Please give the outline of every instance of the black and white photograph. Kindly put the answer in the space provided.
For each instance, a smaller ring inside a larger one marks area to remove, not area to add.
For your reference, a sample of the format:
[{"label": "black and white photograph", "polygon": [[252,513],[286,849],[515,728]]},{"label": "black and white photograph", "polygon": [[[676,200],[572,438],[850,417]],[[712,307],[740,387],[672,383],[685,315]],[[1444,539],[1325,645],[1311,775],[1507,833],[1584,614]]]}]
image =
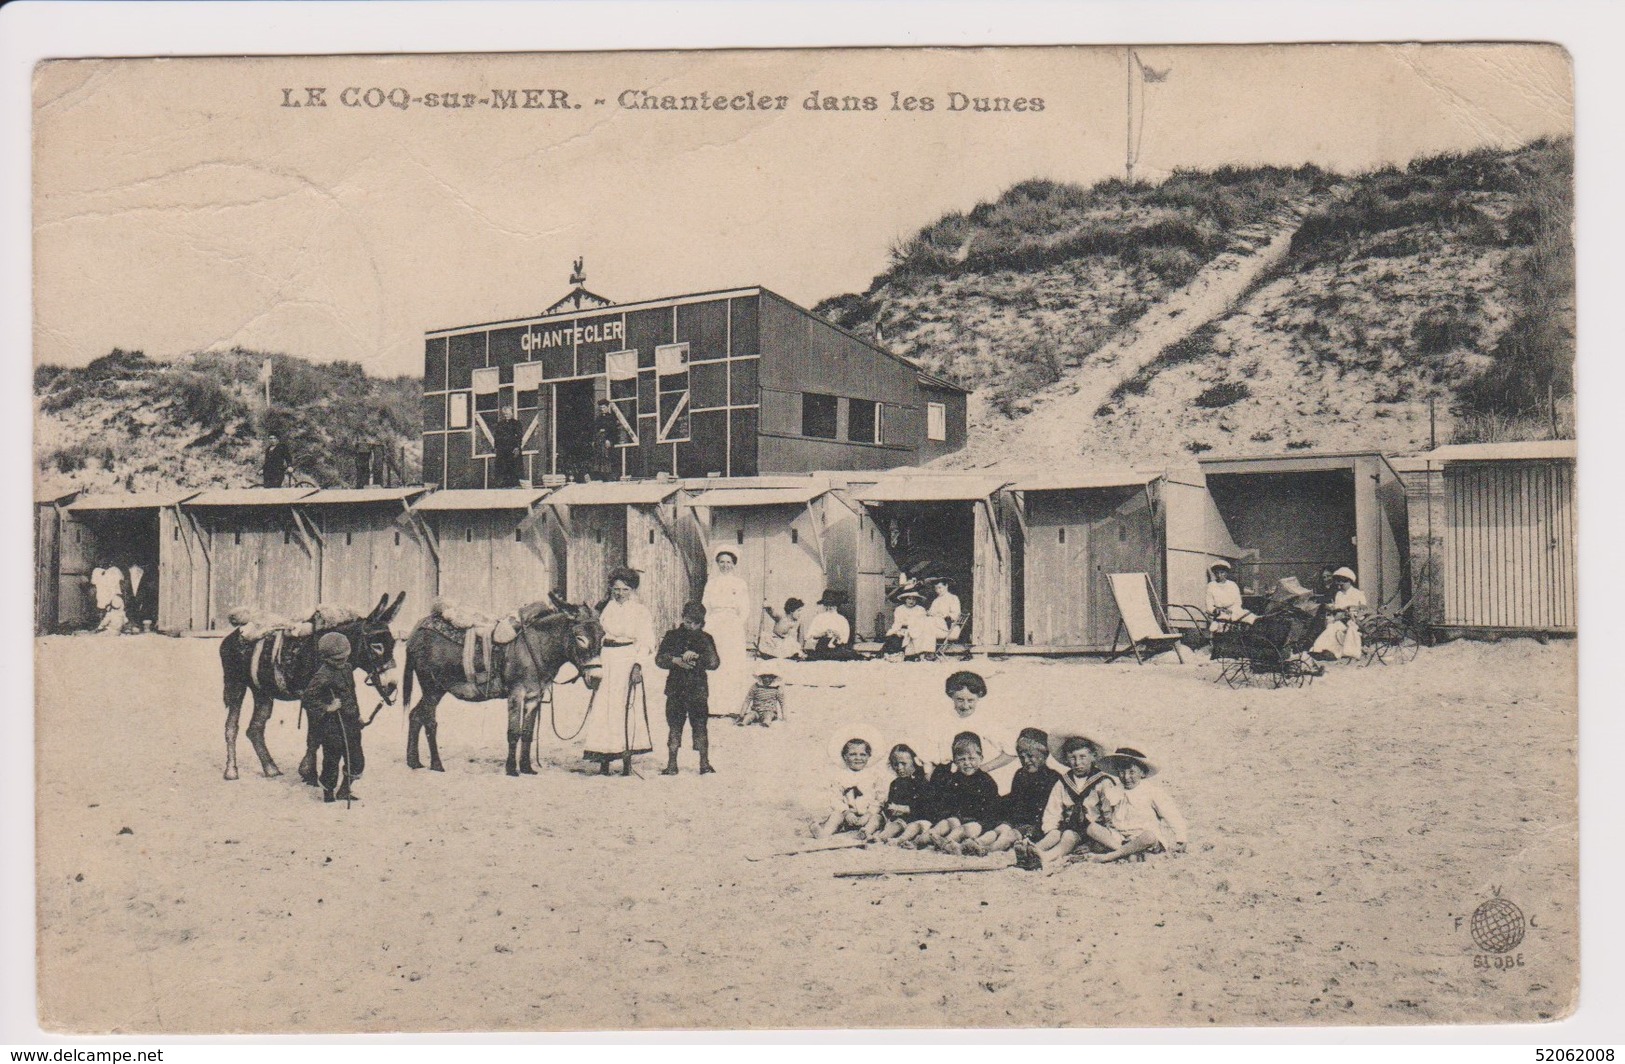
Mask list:
[{"label": "black and white photograph", "polygon": [[39,1028],[63,1036],[941,1028],[1299,1028],[1558,1023],[1575,1013],[1581,986],[1574,66],[1561,45],[1532,42],[853,48],[49,59],[32,71],[35,965]]}]

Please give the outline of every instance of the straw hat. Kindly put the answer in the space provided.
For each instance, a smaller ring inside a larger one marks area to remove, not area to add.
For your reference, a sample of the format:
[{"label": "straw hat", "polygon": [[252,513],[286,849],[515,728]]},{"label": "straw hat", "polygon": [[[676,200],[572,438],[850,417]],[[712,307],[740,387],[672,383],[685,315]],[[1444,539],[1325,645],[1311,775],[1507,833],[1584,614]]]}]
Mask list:
[{"label": "straw hat", "polygon": [[1223,570],[1228,572],[1232,570],[1231,564],[1227,561],[1223,560],[1219,560],[1209,566],[1209,572]]},{"label": "straw hat", "polygon": [[1340,567],[1331,574],[1334,579],[1341,578],[1346,579],[1352,584],[1357,584],[1358,582],[1355,572],[1347,567]]},{"label": "straw hat", "polygon": [[1139,766],[1148,778],[1157,774],[1158,766],[1153,762],[1138,748],[1124,746],[1099,759],[1100,766],[1111,772],[1123,764],[1134,764]]}]

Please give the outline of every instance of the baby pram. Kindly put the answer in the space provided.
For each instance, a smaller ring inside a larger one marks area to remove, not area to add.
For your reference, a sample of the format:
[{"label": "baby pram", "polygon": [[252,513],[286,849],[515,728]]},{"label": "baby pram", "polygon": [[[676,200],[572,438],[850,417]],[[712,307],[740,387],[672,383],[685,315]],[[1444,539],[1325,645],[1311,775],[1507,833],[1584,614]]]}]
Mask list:
[{"label": "baby pram", "polygon": [[1305,686],[1324,670],[1304,654],[1312,638],[1313,625],[1320,612],[1320,605],[1295,577],[1281,579],[1262,613],[1252,624],[1214,620],[1211,629],[1211,657],[1222,666],[1215,682],[1223,682],[1232,688],[1266,683],[1275,688]]}]

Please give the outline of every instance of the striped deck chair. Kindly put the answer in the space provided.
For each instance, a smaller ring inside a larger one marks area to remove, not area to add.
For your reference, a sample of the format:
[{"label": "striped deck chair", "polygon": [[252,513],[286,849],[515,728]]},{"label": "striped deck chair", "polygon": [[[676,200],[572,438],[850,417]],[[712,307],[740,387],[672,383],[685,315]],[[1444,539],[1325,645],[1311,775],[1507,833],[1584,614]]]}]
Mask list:
[{"label": "striped deck chair", "polygon": [[[1114,639],[1113,651],[1106,661],[1111,662],[1126,652],[1132,651],[1138,663],[1143,664],[1146,657],[1172,649],[1183,664],[1183,655],[1180,649],[1181,634],[1173,631],[1159,603],[1148,573],[1131,573],[1108,574],[1113,597],[1120,613],[1120,620]],[[1128,638],[1126,647],[1119,648],[1125,634]]]}]

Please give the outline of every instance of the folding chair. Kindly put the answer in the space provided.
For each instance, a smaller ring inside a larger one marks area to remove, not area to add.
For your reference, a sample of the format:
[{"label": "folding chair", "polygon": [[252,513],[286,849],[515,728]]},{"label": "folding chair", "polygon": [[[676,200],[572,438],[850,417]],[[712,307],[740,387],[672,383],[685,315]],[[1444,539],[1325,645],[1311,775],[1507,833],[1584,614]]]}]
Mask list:
[{"label": "folding chair", "polygon": [[[1132,651],[1138,663],[1143,664],[1145,657],[1142,650],[1152,655],[1173,649],[1182,664],[1184,660],[1180,645],[1182,634],[1172,631],[1155,593],[1149,575],[1142,573],[1108,574],[1112,594],[1120,614],[1120,621],[1114,637],[1113,649],[1107,661],[1114,661],[1125,652]],[[1119,644],[1126,632],[1128,645],[1120,649]]]}]

